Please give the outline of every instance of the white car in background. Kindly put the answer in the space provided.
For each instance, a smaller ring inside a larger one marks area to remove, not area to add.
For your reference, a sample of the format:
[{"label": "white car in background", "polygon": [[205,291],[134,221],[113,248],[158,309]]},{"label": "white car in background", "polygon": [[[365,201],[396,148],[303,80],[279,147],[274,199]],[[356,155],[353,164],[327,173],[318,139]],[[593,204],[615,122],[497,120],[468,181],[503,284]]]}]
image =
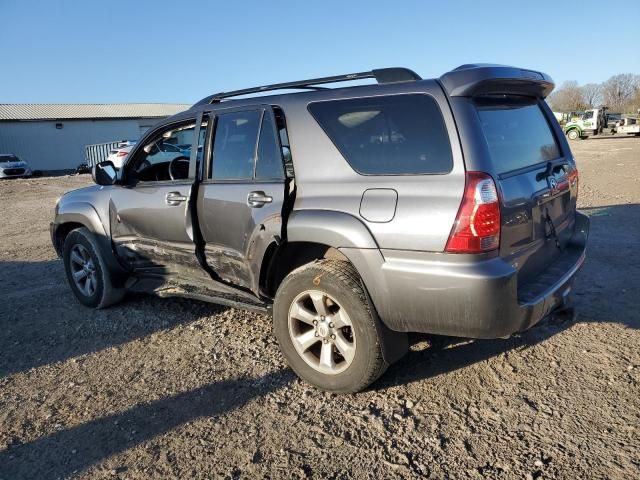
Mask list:
[{"label": "white car in background", "polygon": [[110,151],[108,156],[106,160],[112,161],[115,167],[119,169],[123,166],[125,160],[133,147],[137,142],[128,140],[130,141],[123,141],[117,145],[118,147]]},{"label": "white car in background", "polygon": [[123,146],[113,150],[111,150],[106,160],[113,162],[114,166],[118,169],[122,168],[124,162],[128,156],[134,145],[127,146]]},{"label": "white car in background", "polygon": [[15,154],[0,154],[0,178],[4,178],[27,177],[32,176],[33,172],[27,162],[18,158]]}]

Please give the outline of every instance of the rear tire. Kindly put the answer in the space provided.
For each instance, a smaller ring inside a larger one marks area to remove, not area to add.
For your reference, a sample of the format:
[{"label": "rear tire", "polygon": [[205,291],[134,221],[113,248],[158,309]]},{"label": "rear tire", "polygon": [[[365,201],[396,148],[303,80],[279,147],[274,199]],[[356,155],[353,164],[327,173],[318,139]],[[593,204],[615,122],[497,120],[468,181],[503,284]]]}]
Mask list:
[{"label": "rear tire", "polygon": [[322,390],[344,393],[360,391],[380,377],[388,367],[383,355],[385,329],[370,305],[358,274],[352,265],[346,261],[320,260],[303,266],[290,273],[282,282],[276,294],[273,313],[274,333],[287,362],[299,377]]},{"label": "rear tire", "polygon": [[124,289],[114,287],[108,269],[93,235],[87,228],[78,228],[70,232],[65,239],[63,250],[63,260],[68,281],[75,296],[85,306],[98,309],[104,308],[121,300],[125,293]]}]

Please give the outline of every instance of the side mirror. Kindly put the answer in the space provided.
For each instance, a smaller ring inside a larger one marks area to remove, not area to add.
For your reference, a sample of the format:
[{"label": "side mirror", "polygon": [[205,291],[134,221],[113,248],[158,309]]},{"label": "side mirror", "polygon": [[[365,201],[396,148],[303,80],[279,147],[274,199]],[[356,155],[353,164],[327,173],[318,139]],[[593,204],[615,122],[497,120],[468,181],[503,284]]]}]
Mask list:
[{"label": "side mirror", "polygon": [[112,185],[116,183],[117,177],[117,171],[112,161],[108,160],[105,160],[94,165],[92,169],[92,177],[94,182],[99,185]]}]

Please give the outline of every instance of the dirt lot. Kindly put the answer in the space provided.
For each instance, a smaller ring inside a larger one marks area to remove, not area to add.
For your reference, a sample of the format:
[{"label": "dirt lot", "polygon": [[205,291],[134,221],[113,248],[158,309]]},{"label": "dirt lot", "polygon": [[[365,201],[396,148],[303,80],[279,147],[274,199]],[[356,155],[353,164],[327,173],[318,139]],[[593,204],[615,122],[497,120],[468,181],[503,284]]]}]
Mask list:
[{"label": "dirt lot", "polygon": [[593,219],[588,259],[577,285],[578,322],[544,322],[527,333],[507,340],[472,341],[416,336],[410,353],[365,393],[342,396],[321,393],[300,382],[283,363],[266,316],[191,301],[132,296],[123,304],[104,311],[89,311],[74,300],[49,241],[48,228],[55,199],[65,191],[89,183],[88,176],[0,181],[0,479],[77,477],[86,478],[295,478],[401,478],[422,476],[438,478],[640,478],[640,308],[640,138],[583,140],[572,144],[579,163],[581,192],[580,205]]}]

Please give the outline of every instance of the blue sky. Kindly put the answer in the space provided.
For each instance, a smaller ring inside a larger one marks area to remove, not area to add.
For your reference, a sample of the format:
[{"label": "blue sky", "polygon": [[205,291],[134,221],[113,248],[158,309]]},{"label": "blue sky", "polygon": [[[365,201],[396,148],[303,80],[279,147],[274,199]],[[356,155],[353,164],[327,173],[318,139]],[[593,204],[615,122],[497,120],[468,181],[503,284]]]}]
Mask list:
[{"label": "blue sky", "polygon": [[463,63],[480,62],[511,64],[546,71],[558,82],[574,79],[582,83],[603,81],[615,73],[640,73],[639,44],[624,40],[640,34],[640,0],[626,0],[614,7],[603,1],[430,1],[373,0],[365,1],[197,1],[182,0],[166,1],[62,1],[0,0],[0,66],[0,103],[36,103],[193,102],[213,92],[261,84],[366,70],[383,66],[408,66],[424,77],[434,77]]}]

